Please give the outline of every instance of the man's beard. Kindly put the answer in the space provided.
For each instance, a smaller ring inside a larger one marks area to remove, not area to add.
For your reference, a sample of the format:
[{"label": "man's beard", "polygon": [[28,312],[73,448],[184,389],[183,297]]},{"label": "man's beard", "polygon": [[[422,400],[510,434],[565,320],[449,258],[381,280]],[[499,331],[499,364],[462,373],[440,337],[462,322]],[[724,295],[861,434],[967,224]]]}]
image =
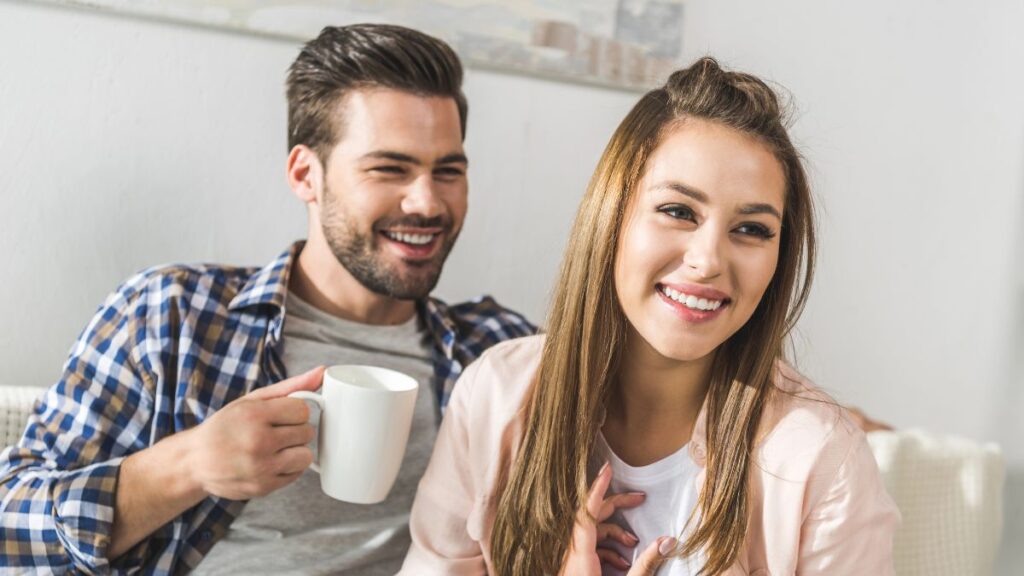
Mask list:
[{"label": "man's beard", "polygon": [[[340,202],[329,190],[325,188],[321,219],[322,229],[327,242],[337,261],[361,284],[374,293],[402,300],[414,300],[423,298],[430,294],[438,282],[444,262],[458,235],[457,231],[453,234],[453,223],[450,217],[425,218],[418,216],[381,219],[374,223],[369,235],[360,231],[355,223],[345,215]],[[396,226],[403,226],[413,228],[442,228],[442,245],[429,260],[409,261],[396,265],[387,263],[378,241],[378,232]]]}]

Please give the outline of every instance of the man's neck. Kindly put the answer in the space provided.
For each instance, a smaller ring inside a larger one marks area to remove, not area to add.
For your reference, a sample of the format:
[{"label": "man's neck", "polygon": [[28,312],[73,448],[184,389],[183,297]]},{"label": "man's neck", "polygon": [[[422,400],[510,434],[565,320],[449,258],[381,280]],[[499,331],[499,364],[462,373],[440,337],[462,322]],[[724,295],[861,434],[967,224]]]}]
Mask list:
[{"label": "man's neck", "polygon": [[289,289],[304,300],[319,309],[332,315],[346,320],[373,325],[396,325],[409,321],[416,313],[414,301],[397,299],[375,293],[365,287],[340,264],[322,239],[311,238],[303,248],[293,268],[289,282]]}]

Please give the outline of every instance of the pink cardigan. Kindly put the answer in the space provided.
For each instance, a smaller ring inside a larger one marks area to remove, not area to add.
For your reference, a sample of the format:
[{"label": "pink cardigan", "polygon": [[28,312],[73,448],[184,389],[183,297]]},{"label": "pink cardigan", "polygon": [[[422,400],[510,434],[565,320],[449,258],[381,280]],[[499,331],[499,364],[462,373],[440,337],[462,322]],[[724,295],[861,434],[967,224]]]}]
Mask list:
[{"label": "pink cardigan", "polygon": [[[744,549],[727,574],[780,575],[798,574],[847,575],[892,575],[892,541],[901,517],[882,484],[877,467],[863,434],[832,401],[791,368],[780,362],[776,385],[791,394],[775,394],[764,415],[761,438],[751,476],[751,514]],[[502,486],[516,455],[523,430],[522,402],[537,372],[543,345],[543,335],[513,340],[492,348],[465,371],[451,397],[430,464],[419,486],[411,514],[412,544],[400,574],[408,576],[485,574],[492,571],[490,555],[491,533]],[[690,442],[691,457],[703,468],[706,452],[705,413],[702,409]],[[703,470],[697,477],[698,486],[705,480]]]}]

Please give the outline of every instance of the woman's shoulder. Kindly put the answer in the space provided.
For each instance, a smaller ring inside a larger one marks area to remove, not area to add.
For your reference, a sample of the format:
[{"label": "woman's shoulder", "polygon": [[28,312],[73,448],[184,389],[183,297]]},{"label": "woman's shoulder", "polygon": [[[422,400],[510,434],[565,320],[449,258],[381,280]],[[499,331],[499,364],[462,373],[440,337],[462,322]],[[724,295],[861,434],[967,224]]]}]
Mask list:
[{"label": "woman's shoulder", "polygon": [[863,433],[846,412],[834,399],[807,378],[785,362],[779,361],[776,366],[774,383],[775,387],[764,408],[757,449],[758,465],[771,474],[787,480],[806,480],[816,475],[833,476],[852,451],[866,441]]},{"label": "woman's shoulder", "polygon": [[518,412],[527,392],[533,383],[541,359],[545,338],[542,334],[509,340],[491,347],[469,366],[454,387],[453,398],[460,396],[459,403],[465,404],[473,420],[489,421],[493,423],[506,422]]},{"label": "woman's shoulder", "polygon": [[[489,348],[467,368],[466,373],[471,374],[475,389],[481,386],[475,383],[482,380],[487,382],[485,389],[493,393],[500,393],[507,388],[515,388],[523,383],[531,381],[541,359],[545,339],[545,335],[532,335],[504,341]],[[501,384],[496,387],[489,384]]]}]

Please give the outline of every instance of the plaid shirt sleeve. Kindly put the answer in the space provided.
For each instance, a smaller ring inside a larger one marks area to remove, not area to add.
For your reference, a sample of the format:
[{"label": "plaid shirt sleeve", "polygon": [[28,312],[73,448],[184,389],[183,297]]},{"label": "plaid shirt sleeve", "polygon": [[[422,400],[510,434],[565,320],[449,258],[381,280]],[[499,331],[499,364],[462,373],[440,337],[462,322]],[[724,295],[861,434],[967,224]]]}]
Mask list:
[{"label": "plaid shirt sleeve", "polygon": [[141,367],[142,357],[139,352],[154,334],[147,334],[147,308],[161,307],[155,297],[147,297],[146,285],[149,281],[143,272],[129,281],[109,297],[75,343],[60,379],[37,404],[21,441],[0,455],[0,567],[15,568],[44,567],[58,574],[67,571],[90,573],[125,572],[142,565],[150,543],[144,541],[112,565],[107,556],[114,514],[115,494],[120,465],[125,455],[143,448],[153,409],[151,378]]}]

